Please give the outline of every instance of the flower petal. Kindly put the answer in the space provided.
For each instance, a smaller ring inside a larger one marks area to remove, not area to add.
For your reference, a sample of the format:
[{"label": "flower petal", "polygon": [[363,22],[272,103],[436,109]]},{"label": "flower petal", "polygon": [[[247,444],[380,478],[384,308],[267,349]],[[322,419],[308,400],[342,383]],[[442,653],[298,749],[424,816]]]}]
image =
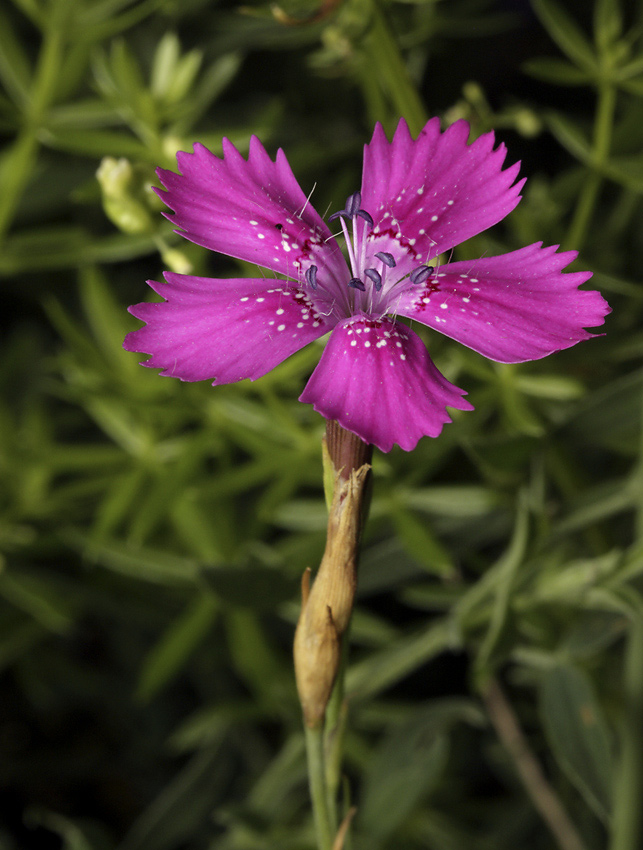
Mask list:
[{"label": "flower petal", "polygon": [[502,143],[494,150],[494,134],[490,131],[468,146],[469,124],[460,119],[441,134],[439,119],[433,118],[425,126],[416,141],[412,139],[406,122],[401,120],[390,144],[380,124],[376,125],[372,141],[365,146],[362,188],[362,205],[374,219],[372,252],[387,251],[398,257],[398,252],[411,255],[416,263],[423,263],[499,222],[517,205],[524,180],[514,184],[519,168],[518,163],[502,171],[506,150]]},{"label": "flower petal", "polygon": [[444,424],[451,421],[445,409],[446,405],[463,410],[473,409],[470,403],[462,398],[464,392],[448,382],[433,364],[424,344],[416,334],[405,326],[388,319],[375,320],[365,316],[357,316],[339,323],[332,332],[319,362],[299,400],[313,405],[315,410],[328,419],[336,419],[343,427],[386,452],[396,443],[409,452],[422,436],[438,436]]},{"label": "flower petal", "polygon": [[598,292],[578,290],[578,286],[591,277],[591,272],[563,273],[563,269],[576,258],[577,252],[557,252],[557,246],[542,248],[542,243],[537,243],[504,255],[447,264],[423,284],[407,289],[392,307],[400,314],[419,321],[495,361],[510,363],[538,359],[592,337],[584,328],[601,325],[610,308]]},{"label": "flower petal", "polygon": [[288,287],[285,282],[260,279],[232,279],[220,280],[165,272],[167,283],[150,282],[151,286],[167,300],[163,302],[142,303],[130,308],[130,313],[148,324],[126,336],[124,349],[153,355],[141,365],[164,370],[160,374],[190,381],[212,379],[215,385],[261,377],[293,353],[331,329],[304,292]]},{"label": "flower petal", "polygon": [[175,214],[167,216],[186,238],[211,250],[265,267],[300,282],[310,264],[318,265],[320,283],[327,285],[334,279],[346,281],[347,267],[340,249],[326,225],[311,205],[296,180],[282,150],[278,151],[275,163],[271,160],[261,143],[253,135],[247,161],[227,139],[223,139],[224,158],[219,158],[202,145],[195,144],[193,153],[179,152],[177,158],[180,174],[158,168],[159,177],[166,190],[157,193]]}]

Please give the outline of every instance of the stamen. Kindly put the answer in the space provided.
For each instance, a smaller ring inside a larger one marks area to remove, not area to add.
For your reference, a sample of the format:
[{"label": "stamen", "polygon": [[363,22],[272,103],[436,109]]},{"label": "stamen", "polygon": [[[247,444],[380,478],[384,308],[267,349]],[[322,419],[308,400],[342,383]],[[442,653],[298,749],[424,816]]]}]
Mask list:
[{"label": "stamen", "polygon": [[435,268],[431,266],[420,266],[412,271],[410,274],[411,283],[415,285],[425,282],[434,272]]},{"label": "stamen", "polygon": [[318,268],[316,265],[311,265],[306,271],[304,276],[305,276],[306,281],[314,291],[317,287],[316,278]]},{"label": "stamen", "polygon": [[359,278],[353,278],[348,281],[348,286],[359,290],[363,292],[366,290],[366,286]]},{"label": "stamen", "polygon": [[390,268],[394,268],[396,266],[396,262],[392,254],[388,252],[378,252],[374,255],[385,265]]},{"label": "stamen", "polygon": [[349,221],[358,216],[362,217],[373,228],[374,222],[370,214],[366,211],[360,208],[361,200],[361,192],[355,192],[347,198],[346,204],[344,209],[334,213],[327,219],[331,221],[339,217]]},{"label": "stamen", "polygon": [[358,214],[360,210],[361,200],[361,194],[358,190],[348,197],[346,203],[345,212],[351,217],[352,217]]},{"label": "stamen", "polygon": [[376,291],[379,292],[382,288],[382,278],[380,273],[376,269],[372,268],[366,268],[364,273],[373,283]]}]

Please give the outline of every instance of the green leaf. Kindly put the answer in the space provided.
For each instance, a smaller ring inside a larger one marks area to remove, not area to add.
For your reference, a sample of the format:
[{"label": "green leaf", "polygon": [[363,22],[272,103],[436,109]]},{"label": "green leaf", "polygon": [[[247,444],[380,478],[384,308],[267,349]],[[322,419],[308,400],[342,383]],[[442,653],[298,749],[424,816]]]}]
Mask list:
[{"label": "green leaf", "polygon": [[127,329],[126,316],[121,305],[117,303],[102,272],[96,266],[82,267],[79,273],[80,294],[85,313],[94,336],[110,368],[128,375],[133,374],[137,369],[136,363],[126,355],[122,347],[122,341]]},{"label": "green leaf", "polygon": [[623,23],[622,14],[620,6],[620,0],[595,0],[594,7],[594,37],[596,45],[603,52],[607,52],[615,43],[621,35]]},{"label": "green leaf", "polygon": [[493,490],[474,485],[453,485],[422,488],[406,491],[400,488],[396,494],[400,501],[414,509],[441,516],[461,518],[470,518],[483,515],[498,507],[499,502],[498,497]]},{"label": "green leaf", "polygon": [[592,160],[592,151],[590,143],[583,131],[567,117],[559,113],[548,113],[546,117],[547,124],[560,144],[564,147],[576,158],[586,165],[590,165]]},{"label": "green leaf", "polygon": [[150,78],[150,90],[156,98],[163,98],[170,87],[180,56],[180,43],[175,33],[166,33],[160,40],[156,48],[153,59]]},{"label": "green leaf", "polygon": [[[484,676],[489,672],[486,668],[490,667],[490,659],[504,629],[508,616],[512,592],[518,571],[525,558],[529,536],[529,518],[526,494],[520,494],[512,538],[506,550],[489,572],[496,575],[495,594],[492,611],[487,632],[484,637],[476,663],[477,671]],[[461,615],[460,622],[465,626],[465,618]]]},{"label": "green leaf", "polygon": [[551,0],[532,0],[532,5],[541,22],[551,37],[565,54],[580,67],[587,71],[593,72],[597,71],[598,66],[596,57],[591,44],[583,32],[569,15],[556,3]]},{"label": "green leaf", "polygon": [[560,401],[566,401],[582,397],[584,393],[584,387],[580,382],[570,377],[559,375],[538,375],[522,374],[517,377],[516,382],[521,392],[536,397]]},{"label": "green leaf", "polygon": [[8,93],[17,104],[24,104],[28,100],[31,81],[31,69],[28,57],[12,27],[8,18],[0,8],[0,78]]},{"label": "green leaf", "polygon": [[545,730],[554,754],[560,766],[594,811],[603,821],[608,822],[611,806],[612,758],[608,731],[590,679],[578,668],[568,665],[553,667],[542,680],[540,708]]},{"label": "green leaf", "polygon": [[547,57],[539,57],[526,61],[522,67],[527,74],[543,81],[559,85],[572,86],[587,85],[593,81],[593,76],[585,71],[566,61],[560,59]]},{"label": "green leaf", "polygon": [[28,614],[39,624],[49,630],[59,634],[64,634],[70,627],[73,622],[67,601],[61,598],[59,593],[45,580],[32,575],[15,574],[5,571],[0,574],[0,595],[17,608]]},{"label": "green leaf", "polygon": [[392,515],[397,533],[406,551],[422,565],[426,571],[432,574],[444,577],[453,577],[456,570],[454,562],[448,551],[432,531],[426,519],[421,521],[409,511],[398,505],[392,504]]},{"label": "green leaf", "polygon": [[[640,194],[643,194],[643,158],[639,154],[634,156],[627,156],[611,157],[603,168],[603,173],[629,190],[632,190]],[[643,94],[643,86],[640,93]]]},{"label": "green leaf", "polygon": [[77,531],[70,530],[62,535],[69,545],[81,552],[88,561],[132,578],[157,584],[172,586],[193,584],[200,573],[201,566],[197,560],[181,557],[161,550],[114,541],[95,542],[85,535]]},{"label": "green leaf", "polygon": [[260,700],[272,705],[277,700],[282,703],[282,684],[286,677],[289,684],[293,681],[280,664],[278,656],[273,650],[263,625],[255,612],[242,609],[226,608],[224,621],[228,635],[228,642],[235,672],[241,677]]},{"label": "green leaf", "polygon": [[405,636],[379,652],[374,652],[365,660],[349,668],[346,679],[346,688],[350,699],[365,700],[396,683],[421,665],[446,650],[460,647],[460,639],[452,623],[445,619],[437,622],[418,634]]},{"label": "green leaf", "polygon": [[[372,758],[365,775],[363,793],[358,816],[361,828],[368,835],[368,847],[380,847],[397,829],[401,830],[415,806],[435,787],[446,765],[448,754],[448,741],[446,734],[451,726],[462,721],[479,725],[482,721],[481,712],[470,703],[462,700],[445,700],[434,702],[416,712],[403,723],[395,723]],[[398,836],[396,846],[403,845]]]},{"label": "green leaf", "polygon": [[154,155],[147,146],[128,132],[111,130],[79,129],[73,127],[55,126],[51,125],[43,134],[43,140],[48,147],[93,158],[108,156],[121,157],[127,157],[133,160],[148,161],[154,161]]},{"label": "green leaf", "polygon": [[643,382],[643,372],[638,369],[631,373],[617,377],[609,383],[584,398],[562,430],[567,435],[584,446],[593,445],[603,446],[622,455],[637,454],[640,448],[641,410],[640,395]]},{"label": "green leaf", "polygon": [[168,684],[178,673],[190,655],[204,639],[213,624],[219,607],[215,596],[207,594],[199,596],[190,604],[178,619],[174,621],[146,658],[142,667],[136,696],[146,703]]},{"label": "green leaf", "polygon": [[61,850],[93,850],[94,846],[88,839],[83,830],[71,820],[53,812],[33,807],[25,811],[25,821],[31,828],[41,826],[59,836],[62,841]]},{"label": "green leaf", "polygon": [[643,194],[643,159],[642,155],[612,157],[605,163],[598,166],[593,162],[593,153],[590,143],[582,129],[565,116],[559,113],[549,113],[546,117],[547,123],[557,140],[576,158],[585,165],[591,168],[598,169],[601,173],[630,190]]},{"label": "green leaf", "polygon": [[226,759],[222,758],[221,747],[218,743],[196,753],[185,766],[174,777],[137,819],[119,846],[119,850],[168,850],[184,845],[201,825],[211,817],[213,802],[226,792],[230,781],[230,768]]},{"label": "green leaf", "polygon": [[209,587],[225,602],[235,606],[257,610],[274,611],[278,604],[296,597],[298,582],[276,569],[262,566],[232,567],[217,566],[204,569],[202,576]]}]

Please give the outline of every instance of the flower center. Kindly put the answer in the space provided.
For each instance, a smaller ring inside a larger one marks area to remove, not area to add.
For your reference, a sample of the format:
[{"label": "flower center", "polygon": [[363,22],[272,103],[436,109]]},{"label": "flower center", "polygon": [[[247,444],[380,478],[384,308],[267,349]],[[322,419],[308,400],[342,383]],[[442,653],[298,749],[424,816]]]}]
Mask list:
[{"label": "flower center", "polygon": [[[331,215],[329,222],[339,218],[346,242],[348,257],[352,277],[347,281],[349,314],[365,313],[371,316],[381,317],[394,307],[394,298],[408,287],[425,283],[434,273],[434,267],[422,264],[400,275],[396,268],[400,260],[408,258],[401,245],[399,257],[388,251],[379,251],[371,255],[368,251],[369,244],[374,241],[374,221],[370,213],[361,207],[361,192],[355,192],[347,198],[345,208]],[[305,282],[314,290],[317,285],[317,266],[311,265],[304,274]],[[372,265],[373,257],[377,260],[377,265]],[[367,256],[371,260],[367,266]]]}]

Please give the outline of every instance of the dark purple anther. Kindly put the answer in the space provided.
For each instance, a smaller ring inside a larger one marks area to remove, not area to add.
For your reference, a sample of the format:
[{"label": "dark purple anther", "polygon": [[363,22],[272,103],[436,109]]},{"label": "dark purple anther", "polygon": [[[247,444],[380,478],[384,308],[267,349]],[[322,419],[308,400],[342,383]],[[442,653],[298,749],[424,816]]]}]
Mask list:
[{"label": "dark purple anther", "polygon": [[379,292],[382,287],[382,279],[380,273],[376,269],[370,268],[366,268],[364,273],[373,283],[376,291]]},{"label": "dark purple anther", "polygon": [[350,195],[347,199],[345,209],[346,214],[351,217],[357,215],[360,209],[361,203],[361,193],[358,191]]},{"label": "dark purple anther", "polygon": [[359,278],[353,278],[348,282],[348,286],[359,290],[360,291],[365,291],[366,289],[365,285]]},{"label": "dark purple anther", "polygon": [[311,265],[306,271],[304,276],[306,281],[310,286],[314,291],[317,286],[316,279],[317,271],[318,269],[316,265]]},{"label": "dark purple anther", "polygon": [[357,211],[356,215],[362,218],[373,228],[374,223],[373,219],[369,213],[362,209]]},{"label": "dark purple anther", "polygon": [[396,266],[396,262],[392,254],[388,252],[378,252],[374,255],[385,265],[390,268],[394,268]]},{"label": "dark purple anther", "polygon": [[360,208],[361,200],[361,192],[355,192],[347,198],[346,204],[344,209],[333,214],[329,218],[329,222],[341,216],[347,220],[351,220],[357,216],[362,217],[372,228],[374,223],[370,214],[366,211]]},{"label": "dark purple anther", "polygon": [[426,266],[420,266],[412,271],[410,274],[410,279],[412,284],[419,284],[424,282],[434,273],[435,269],[434,267]]}]

